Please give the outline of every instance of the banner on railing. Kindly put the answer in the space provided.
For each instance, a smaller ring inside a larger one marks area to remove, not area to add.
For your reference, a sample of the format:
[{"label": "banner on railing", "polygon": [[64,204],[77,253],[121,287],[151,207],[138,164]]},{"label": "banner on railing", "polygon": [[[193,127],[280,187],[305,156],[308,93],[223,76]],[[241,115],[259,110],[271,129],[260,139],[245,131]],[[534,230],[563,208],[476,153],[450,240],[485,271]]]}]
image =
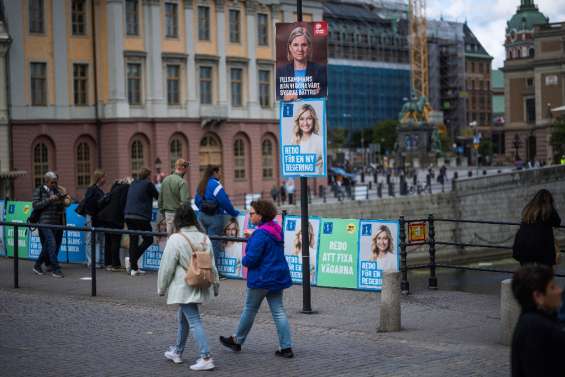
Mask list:
[{"label": "banner on railing", "polygon": [[[293,282],[298,283],[302,283],[303,279],[302,272],[302,239],[301,220],[300,216],[294,216],[290,215],[285,217],[284,224],[284,249],[285,255],[290,271]],[[310,281],[312,285],[316,285],[317,252],[319,239],[320,217],[309,217],[308,234],[310,262]]]},{"label": "banner on railing", "polygon": [[361,220],[359,227],[359,275],[358,288],[378,290],[382,288],[382,274],[386,271],[399,271],[399,223],[396,221],[372,220]]},{"label": "banner on railing", "polygon": [[[6,210],[5,221],[10,222],[25,223],[31,212],[31,202],[25,202],[9,201]],[[28,247],[28,228],[23,227],[18,229],[18,256],[22,258],[28,258],[29,254]],[[14,256],[14,227],[8,227],[4,234],[5,238],[6,250],[8,256]]]}]

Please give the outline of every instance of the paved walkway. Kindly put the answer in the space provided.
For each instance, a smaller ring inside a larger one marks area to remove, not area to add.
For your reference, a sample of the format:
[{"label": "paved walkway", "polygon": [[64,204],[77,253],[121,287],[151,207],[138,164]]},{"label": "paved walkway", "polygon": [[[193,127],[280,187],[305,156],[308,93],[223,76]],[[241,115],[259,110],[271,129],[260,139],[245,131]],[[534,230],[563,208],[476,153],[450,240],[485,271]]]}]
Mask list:
[{"label": "paved walkway", "polygon": [[[220,296],[203,306],[204,320],[216,366],[216,376],[509,376],[509,348],[497,344],[499,321],[499,304],[497,295],[484,295],[447,291],[418,291],[402,299],[403,331],[396,333],[377,333],[379,294],[337,289],[312,288],[313,307],[319,314],[307,315],[299,313],[302,303],[301,286],[295,286],[285,292],[285,304],[291,322],[296,358],[289,360],[276,358],[273,353],[277,347],[276,334],[267,307],[263,306],[252,331],[240,355],[225,349],[218,343],[217,336],[229,334],[234,330],[242,307],[245,286],[243,281],[222,281]],[[76,265],[64,266],[66,277],[62,279],[32,275],[30,261],[21,262],[21,289],[13,289],[12,260],[0,257],[0,376],[174,376],[199,374],[188,369],[188,365],[197,358],[193,338],[189,338],[184,356],[186,364],[174,365],[161,356],[167,346],[174,342],[176,330],[175,307],[165,305],[164,298],[156,297],[156,273],[132,279],[123,272],[113,273],[99,270],[98,297],[90,297],[90,281],[80,279],[88,276],[88,269]]]}]

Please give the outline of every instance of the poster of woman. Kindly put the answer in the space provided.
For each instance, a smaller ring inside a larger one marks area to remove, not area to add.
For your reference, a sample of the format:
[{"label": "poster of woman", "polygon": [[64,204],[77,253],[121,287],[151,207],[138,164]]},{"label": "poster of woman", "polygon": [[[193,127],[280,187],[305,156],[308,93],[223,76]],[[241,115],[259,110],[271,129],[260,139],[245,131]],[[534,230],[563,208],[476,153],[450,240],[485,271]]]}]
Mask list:
[{"label": "poster of woman", "polygon": [[359,230],[360,234],[359,239],[359,288],[380,290],[382,286],[382,276],[383,272],[394,271],[399,271],[399,253],[398,222],[390,221],[368,220],[361,220]]},{"label": "poster of woman", "polygon": [[[284,246],[285,254],[291,274],[293,282],[302,283],[302,241],[301,220],[299,216],[289,216],[285,217],[284,236]],[[311,284],[316,284],[316,268],[318,245],[319,236],[320,218],[316,217],[309,217],[309,230],[308,234],[310,262],[310,280]]]},{"label": "poster of woman", "polygon": [[327,45],[328,27],[325,21],[318,22],[276,23],[276,49],[277,63],[276,80],[277,100],[286,101],[309,98],[327,98]]},{"label": "poster of woman", "polygon": [[[223,241],[223,247],[224,251],[220,257],[221,264],[217,267],[219,272],[224,276],[236,278],[242,278],[242,265],[241,265],[243,245],[241,242],[231,241]],[[223,235],[231,237],[243,237],[243,233],[245,220],[245,215],[241,215],[236,217],[227,217],[225,222]]]}]

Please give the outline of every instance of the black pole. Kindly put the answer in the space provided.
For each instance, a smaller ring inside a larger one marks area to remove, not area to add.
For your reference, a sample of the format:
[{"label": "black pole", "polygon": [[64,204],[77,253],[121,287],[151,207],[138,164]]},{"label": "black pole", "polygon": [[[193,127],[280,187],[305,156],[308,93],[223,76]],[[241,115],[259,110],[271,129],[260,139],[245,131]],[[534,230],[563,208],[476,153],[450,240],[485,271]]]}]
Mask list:
[{"label": "black pole", "polygon": [[18,227],[14,225],[14,267],[14,288],[19,288],[19,240]]},{"label": "black pole", "polygon": [[407,260],[406,239],[405,224],[404,216],[400,216],[399,221],[400,254],[401,258],[401,267],[400,265],[401,273],[401,290],[402,294],[409,294],[409,284],[407,274],[408,271],[407,266]]},{"label": "black pole", "polygon": [[91,242],[90,246],[91,260],[90,266],[91,270],[91,296],[96,296],[96,234],[93,227],[91,230],[91,236],[90,238]]},{"label": "black pole", "polygon": [[436,265],[435,254],[436,250],[435,249],[436,244],[435,243],[435,228],[434,223],[433,214],[428,215],[429,233],[429,244],[430,266],[430,273],[428,285],[428,289],[437,289]]}]

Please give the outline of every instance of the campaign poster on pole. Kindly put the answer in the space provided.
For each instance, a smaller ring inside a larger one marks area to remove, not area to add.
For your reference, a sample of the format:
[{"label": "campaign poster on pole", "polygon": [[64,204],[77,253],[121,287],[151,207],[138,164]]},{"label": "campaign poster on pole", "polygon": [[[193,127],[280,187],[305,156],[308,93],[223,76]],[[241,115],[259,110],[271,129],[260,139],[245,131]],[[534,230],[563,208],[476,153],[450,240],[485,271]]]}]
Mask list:
[{"label": "campaign poster on pole", "polygon": [[[302,283],[302,239],[301,220],[300,216],[294,216],[290,215],[285,217],[284,232],[284,250],[286,259],[288,264],[292,279],[294,283]],[[310,284],[316,285],[316,273],[318,245],[319,237],[320,217],[309,217],[308,231],[310,264]]]},{"label": "campaign poster on pole", "polygon": [[[32,202],[18,202],[10,201],[7,206],[5,218],[7,222],[25,223],[32,210]],[[28,228],[24,227],[20,227],[18,230],[18,239],[19,245],[18,255],[22,258],[28,258]],[[7,227],[5,231],[6,251],[8,256],[14,256],[14,227]]]},{"label": "campaign poster on pole", "polygon": [[[4,226],[0,226],[0,256],[5,256],[6,254],[5,244],[4,239]],[[4,222],[5,217],[4,206],[4,200],[0,200],[0,220]]]},{"label": "campaign poster on pole", "polygon": [[276,23],[276,98],[280,101],[293,101],[298,99],[319,98],[327,98],[327,52],[328,24],[324,21],[311,22]]},{"label": "campaign poster on pole", "polygon": [[[216,266],[220,274],[232,278],[237,278],[241,279],[243,276],[241,260],[242,260],[244,244],[242,242],[228,241],[223,242],[223,250],[218,257],[219,265]],[[233,237],[244,237],[245,214],[241,214],[236,217],[226,216],[224,223],[223,235]]]},{"label": "campaign poster on pole", "polygon": [[359,282],[358,286],[360,289],[381,290],[382,286],[383,271],[399,271],[399,221],[370,220],[361,220],[359,230]]},{"label": "campaign poster on pole", "polygon": [[308,100],[280,103],[280,131],[282,176],[287,177],[319,177],[326,176],[326,142],[327,138],[326,121],[326,101],[322,99],[312,99]]},{"label": "campaign poster on pole", "polygon": [[317,285],[320,286],[340,288],[357,288],[358,264],[358,232],[359,220],[353,219],[322,219],[320,241],[318,257],[318,262]]}]

